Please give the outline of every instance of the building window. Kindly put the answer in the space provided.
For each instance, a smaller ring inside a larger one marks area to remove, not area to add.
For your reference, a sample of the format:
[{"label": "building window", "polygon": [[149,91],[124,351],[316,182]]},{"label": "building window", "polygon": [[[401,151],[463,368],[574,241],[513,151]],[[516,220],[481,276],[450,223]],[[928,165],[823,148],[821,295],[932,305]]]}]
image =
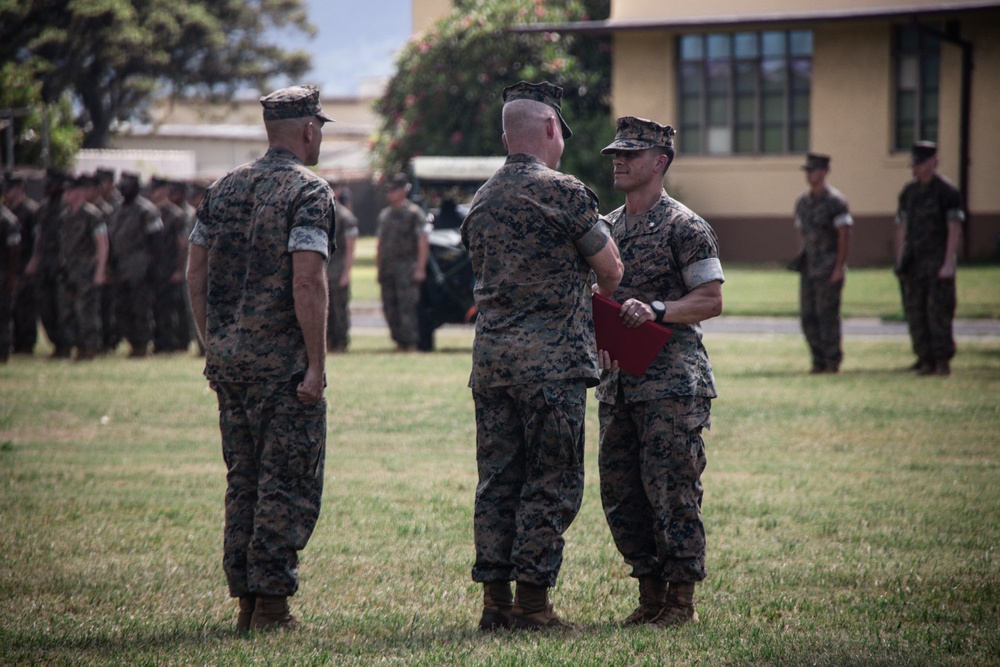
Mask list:
[{"label": "building window", "polygon": [[678,137],[679,147],[684,153],[710,155],[799,153],[808,150],[809,136],[813,38],[810,30],[704,34],[680,36],[678,44],[680,119]]},{"label": "building window", "polygon": [[940,48],[940,39],[932,32],[914,24],[894,27],[895,77],[895,149],[908,150],[913,142],[919,140],[938,141]]}]

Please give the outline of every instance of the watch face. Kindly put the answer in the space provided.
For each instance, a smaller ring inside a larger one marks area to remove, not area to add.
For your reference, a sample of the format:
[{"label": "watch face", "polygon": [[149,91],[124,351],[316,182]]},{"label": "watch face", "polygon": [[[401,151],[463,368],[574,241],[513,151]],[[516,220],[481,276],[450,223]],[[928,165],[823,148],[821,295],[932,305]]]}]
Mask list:
[{"label": "watch face", "polygon": [[661,321],[665,314],[665,305],[660,301],[654,301],[650,303],[651,310],[652,309],[656,316],[656,320],[657,322]]}]

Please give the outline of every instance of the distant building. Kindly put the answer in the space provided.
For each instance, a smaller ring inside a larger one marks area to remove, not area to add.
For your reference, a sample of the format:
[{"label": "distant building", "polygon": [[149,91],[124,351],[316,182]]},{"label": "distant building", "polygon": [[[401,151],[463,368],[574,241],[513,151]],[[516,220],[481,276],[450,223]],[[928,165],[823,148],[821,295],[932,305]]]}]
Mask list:
[{"label": "distant building", "polygon": [[[262,109],[256,96],[221,104],[209,104],[195,100],[183,101],[165,101],[152,107],[152,123],[119,127],[103,157],[110,165],[123,167],[122,159],[133,161],[130,167],[147,176],[157,175],[193,180],[212,181],[236,167],[263,155],[268,145],[261,114]],[[374,233],[374,220],[381,205],[373,184],[369,156],[369,143],[377,125],[377,117],[373,110],[374,97],[322,98],[323,109],[337,122],[325,126],[320,161],[314,170],[327,179],[344,182],[351,189],[355,210],[365,234]],[[175,155],[179,152],[194,154],[189,173],[178,173],[175,162],[159,165],[148,156]],[[89,162],[100,161],[101,157],[85,156]]]}]

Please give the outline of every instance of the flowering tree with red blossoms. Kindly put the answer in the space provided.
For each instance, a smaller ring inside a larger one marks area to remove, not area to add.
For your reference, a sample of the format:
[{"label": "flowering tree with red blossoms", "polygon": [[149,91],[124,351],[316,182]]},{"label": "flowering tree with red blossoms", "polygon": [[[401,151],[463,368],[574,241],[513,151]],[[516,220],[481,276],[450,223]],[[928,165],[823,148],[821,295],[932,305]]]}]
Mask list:
[{"label": "flowering tree with red blossoms", "polygon": [[607,17],[609,0],[459,0],[451,13],[426,32],[411,39],[396,60],[396,72],[375,107],[381,119],[372,147],[374,169],[384,175],[404,170],[411,157],[422,155],[467,156],[504,155],[500,117],[503,88],[519,81],[547,81],[564,87],[563,114],[575,134],[567,143],[561,169],[582,179],[600,194],[604,211],[607,197],[614,200],[610,167],[598,151],[613,138],[614,126],[610,114],[610,39],[574,34],[513,32],[509,29],[517,25],[593,20]]}]

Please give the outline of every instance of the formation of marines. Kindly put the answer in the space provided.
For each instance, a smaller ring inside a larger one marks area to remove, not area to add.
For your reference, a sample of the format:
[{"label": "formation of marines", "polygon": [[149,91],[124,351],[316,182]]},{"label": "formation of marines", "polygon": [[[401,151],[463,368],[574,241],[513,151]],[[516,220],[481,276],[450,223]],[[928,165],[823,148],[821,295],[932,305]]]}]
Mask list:
[{"label": "formation of marines", "polygon": [[121,342],[128,342],[131,357],[188,350],[195,336],[185,295],[184,270],[187,260],[187,239],[195,220],[193,204],[205,189],[201,184],[155,178],[144,187],[139,174],[122,170],[116,182],[113,170],[101,169],[92,174],[70,174],[58,169],[48,169],[44,178],[44,196],[37,203],[26,194],[26,176],[14,173],[4,175],[0,216],[0,238],[5,248],[0,269],[4,286],[0,300],[0,360],[6,361],[11,353],[32,355],[38,342],[38,322],[53,345],[52,358],[86,361],[115,351]]}]

